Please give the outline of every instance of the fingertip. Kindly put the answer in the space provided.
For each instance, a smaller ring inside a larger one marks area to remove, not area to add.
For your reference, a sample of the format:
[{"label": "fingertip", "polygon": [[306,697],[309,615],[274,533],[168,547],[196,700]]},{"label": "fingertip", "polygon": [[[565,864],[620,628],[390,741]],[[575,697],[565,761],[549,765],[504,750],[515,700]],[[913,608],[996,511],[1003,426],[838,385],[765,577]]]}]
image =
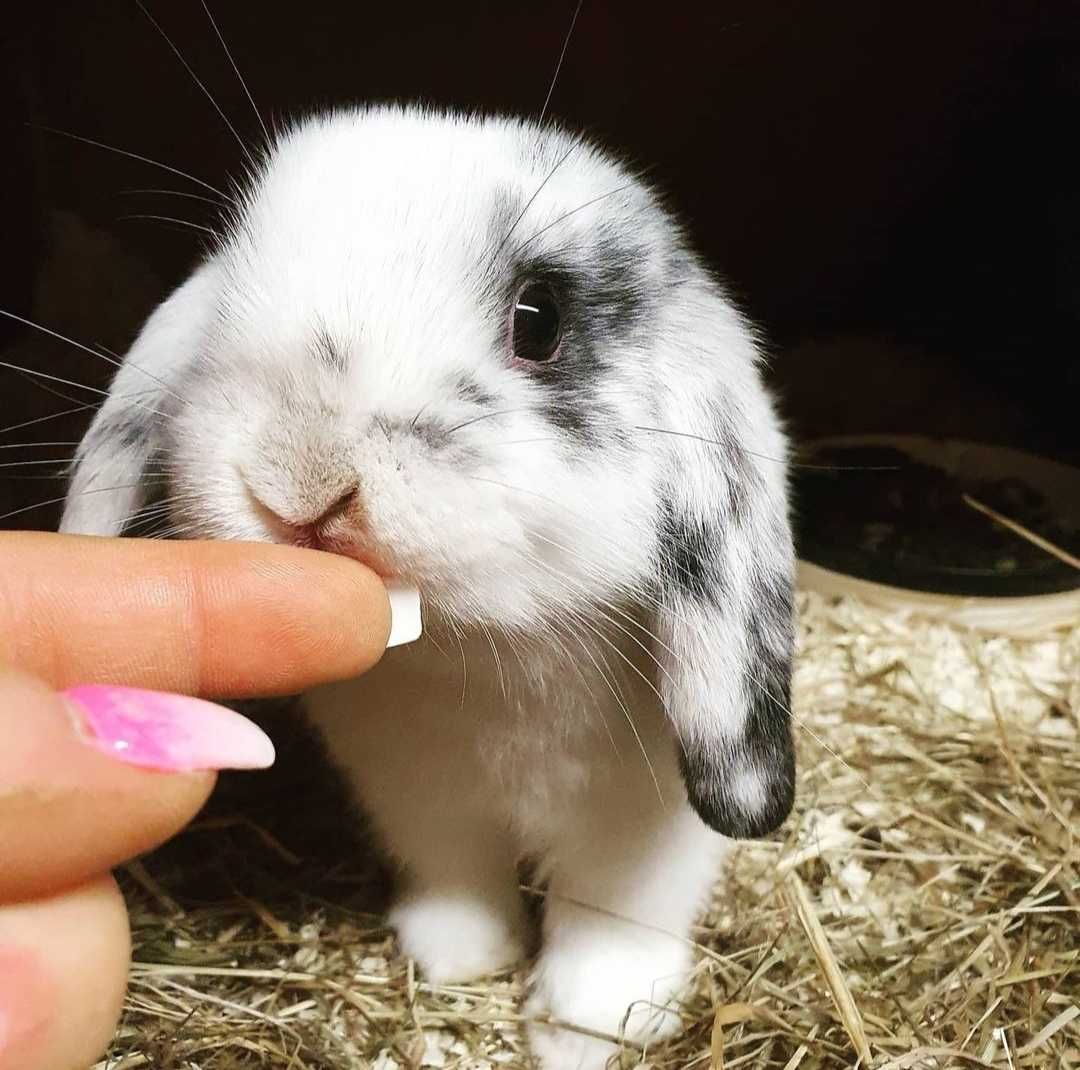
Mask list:
[{"label": "fingertip", "polygon": [[131,947],[126,908],[113,878],[101,877],[45,898],[0,906],[0,1070],[82,1070],[99,1058],[114,1033],[121,1011],[128,978]]},{"label": "fingertip", "polygon": [[387,648],[394,640],[395,605],[393,593],[377,574],[357,562],[344,562],[356,587],[354,605],[350,606],[348,614],[350,620],[355,622],[357,651],[361,666],[360,671],[364,671],[378,662]]},{"label": "fingertip", "polygon": [[167,687],[213,697],[252,698],[295,694],[322,683],[358,675],[376,663],[385,648],[390,630],[389,599],[378,576],[359,562],[317,550],[265,543],[193,543],[188,546],[191,587],[193,652],[188,657],[194,667],[188,687]]}]

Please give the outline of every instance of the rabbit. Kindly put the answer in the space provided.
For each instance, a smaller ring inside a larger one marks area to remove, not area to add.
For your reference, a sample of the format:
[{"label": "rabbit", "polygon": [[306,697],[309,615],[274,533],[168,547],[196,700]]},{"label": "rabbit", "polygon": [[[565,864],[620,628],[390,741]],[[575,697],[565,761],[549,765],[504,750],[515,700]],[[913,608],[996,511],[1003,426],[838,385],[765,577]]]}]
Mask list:
[{"label": "rabbit", "polygon": [[222,235],[191,275],[151,314],[78,449],[61,530],[115,536],[165,514],[171,536],[288,542],[356,557],[389,581],[418,587],[426,616],[420,641],[393,649],[364,677],[314,689],[303,702],[403,877],[390,917],[401,947],[432,983],[468,980],[518,964],[531,941],[516,867],[531,858],[544,899],[542,932],[526,1005],[531,1050],[544,1070],[591,1070],[604,1066],[622,1039],[646,1045],[679,1031],[679,1000],[693,965],[688,936],[732,840],[764,836],[780,826],[793,804],[795,770],[788,705],[793,643],[793,568],[785,432],[762,379],[760,339],[688,242],[683,226],[643,178],[585,136],[550,123],[383,103],[312,114],[279,132],[225,219]]}]

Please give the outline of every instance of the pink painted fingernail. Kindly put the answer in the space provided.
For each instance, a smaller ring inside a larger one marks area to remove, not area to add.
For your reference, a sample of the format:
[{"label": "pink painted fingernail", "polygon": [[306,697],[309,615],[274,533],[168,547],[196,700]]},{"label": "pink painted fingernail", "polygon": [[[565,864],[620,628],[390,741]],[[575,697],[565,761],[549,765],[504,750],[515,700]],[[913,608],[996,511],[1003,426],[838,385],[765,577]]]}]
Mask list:
[{"label": "pink painted fingernail", "polygon": [[274,745],[261,729],[239,714],[210,702],[169,693],[99,685],[83,685],[62,692],[73,709],[76,729],[86,743],[121,761],[153,769],[175,772],[232,769],[260,769],[274,764]]}]

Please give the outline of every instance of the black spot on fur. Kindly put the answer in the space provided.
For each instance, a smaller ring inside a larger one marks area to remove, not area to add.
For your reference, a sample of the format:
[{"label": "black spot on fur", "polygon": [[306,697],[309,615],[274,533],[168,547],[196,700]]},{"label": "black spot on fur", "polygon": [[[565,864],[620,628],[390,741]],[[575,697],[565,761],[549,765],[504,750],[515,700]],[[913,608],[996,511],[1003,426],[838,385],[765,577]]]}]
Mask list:
[{"label": "black spot on fur", "polygon": [[338,345],[334,341],[325,330],[319,330],[316,334],[314,345],[314,354],[321,364],[329,370],[338,373],[344,372],[346,368],[346,356],[344,350]]},{"label": "black spot on fur", "polygon": [[538,407],[546,422],[556,429],[563,432],[576,442],[590,447],[598,445],[600,437],[597,421],[599,406],[597,401],[589,392],[548,373],[543,376],[548,386],[541,395],[542,403]]},{"label": "black spot on fur", "polygon": [[649,250],[603,229],[589,249],[588,261],[592,278],[587,304],[588,311],[615,341],[645,343],[651,333],[651,327],[655,323],[660,295],[643,269],[650,259]]},{"label": "black spot on fur", "polygon": [[[670,273],[656,267],[662,251],[645,245],[635,227],[622,216],[602,219],[584,234],[574,219],[573,206],[535,241],[540,228],[525,209],[528,202],[509,190],[500,192],[491,216],[488,254],[481,294],[495,331],[498,350],[506,349],[506,326],[514,297],[524,282],[541,282],[552,288],[562,312],[562,340],[557,361],[533,365],[527,373],[542,389],[539,410],[549,424],[576,442],[591,448],[629,443],[612,409],[600,400],[619,379],[619,368],[611,366],[632,347],[645,355],[653,334],[669,277],[674,284],[693,264],[687,252]],[[529,139],[521,145],[529,166],[547,174],[569,146],[561,140]]]},{"label": "black spot on fur", "polygon": [[530,365],[528,374],[539,387],[540,403],[538,407],[547,422],[582,445],[595,446],[601,442],[604,426],[610,423],[610,414],[601,401],[602,385],[611,373],[608,351],[602,334],[591,316],[587,300],[588,279],[579,271],[559,267],[547,262],[533,261],[519,266],[512,285],[507,291],[506,304],[507,310],[518,288],[527,280],[546,283],[554,294],[563,316],[562,337],[557,361]]},{"label": "black spot on fur", "polygon": [[399,419],[382,416],[376,417],[373,422],[390,441],[412,438],[422,442],[429,450],[439,453],[442,460],[451,460],[457,465],[476,460],[479,456],[479,450],[466,439],[453,435],[449,425],[437,417],[427,417],[422,413],[414,419]]},{"label": "black spot on fur", "polygon": [[[793,644],[793,606],[790,580],[777,574],[757,580],[747,630],[747,655],[745,689],[748,707],[742,735],[719,754],[698,743],[685,742],[680,750],[680,763],[691,804],[708,826],[732,838],[758,838],[778,829],[792,808],[795,790],[795,761],[789,714]],[[743,770],[751,771],[761,780],[764,791],[764,804],[749,809],[734,796],[730,786]]]},{"label": "black spot on fur", "polygon": [[491,193],[491,211],[489,217],[488,246],[479,265],[480,269],[486,272],[492,265],[492,258],[503,252],[508,245],[513,245],[516,239],[517,232],[514,228],[526,202],[518,192],[506,185],[500,185]]},{"label": "black spot on fur", "polygon": [[677,513],[670,502],[663,502],[660,521],[659,570],[662,576],[668,577],[678,591],[693,601],[705,605],[718,606],[725,588],[725,581],[719,566],[719,549],[722,535],[719,529],[700,518],[693,518]]},{"label": "black spot on fur", "polygon": [[677,245],[668,259],[666,266],[666,284],[669,288],[673,289],[683,286],[698,274],[696,262],[689,250]]},{"label": "black spot on fur", "polygon": [[454,392],[458,398],[485,407],[494,405],[498,400],[497,396],[493,394],[482,386],[479,382],[467,375],[461,375],[456,381],[453,388]]},{"label": "black spot on fur", "polygon": [[754,495],[760,491],[758,475],[754,465],[754,458],[746,452],[739,441],[729,418],[725,415],[717,420],[718,439],[722,444],[723,458],[727,480],[729,513],[736,527],[743,525],[749,516],[751,501]]},{"label": "black spot on fur", "polygon": [[127,411],[121,416],[103,426],[100,433],[100,438],[116,443],[124,450],[144,446],[152,429],[152,414],[137,409]]},{"label": "black spot on fur", "polygon": [[703,436],[707,444],[717,451],[717,461],[722,471],[722,479],[726,487],[728,514],[737,527],[743,525],[749,518],[755,496],[762,493],[761,479],[756,464],[758,459],[743,447],[735,430],[737,421],[727,409],[719,403],[712,404],[711,434]]},{"label": "black spot on fur", "polygon": [[638,299],[642,286],[622,272],[630,269],[629,260],[608,256],[573,268],[540,259],[517,264],[512,291],[508,292],[507,307],[518,287],[526,280],[546,283],[554,293],[563,317],[563,336],[557,361],[537,364],[529,369],[530,376],[543,387],[541,411],[549,423],[584,445],[595,446],[610,441],[617,425],[612,410],[601,401],[604,386],[619,375],[611,360],[621,345],[639,339],[647,318]]},{"label": "black spot on fur", "polygon": [[421,440],[432,449],[440,449],[446,446],[448,441],[447,428],[443,423],[436,421],[421,420],[414,424],[402,426],[399,430],[404,431]]}]

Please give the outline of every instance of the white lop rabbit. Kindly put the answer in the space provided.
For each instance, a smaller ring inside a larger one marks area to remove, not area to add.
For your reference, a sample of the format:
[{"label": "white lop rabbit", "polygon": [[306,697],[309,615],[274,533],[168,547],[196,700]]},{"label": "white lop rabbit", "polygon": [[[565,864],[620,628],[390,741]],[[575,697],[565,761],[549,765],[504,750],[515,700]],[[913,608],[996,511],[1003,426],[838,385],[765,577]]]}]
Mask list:
[{"label": "white lop rabbit", "polygon": [[350,555],[421,591],[427,624],[421,641],[391,650],[367,676],[309,693],[304,702],[404,876],[392,916],[402,947],[432,982],[471,979],[517,962],[528,942],[516,864],[534,858],[547,889],[542,938],[528,1005],[532,1048],[544,1070],[599,1069],[616,1049],[596,1033],[646,1043],[678,1028],[677,999],[692,963],[686,936],[714,878],[724,838],[759,837],[778,827],[793,804],[794,764],[787,705],[792,651],[792,547],[788,516],[784,436],[759,375],[755,337],[652,189],[586,140],[547,124],[383,106],[315,115],[277,137],[206,260],[148,319],[81,446],[62,525],[65,531],[119,535],[152,508],[165,509],[175,536],[294,542]]}]

